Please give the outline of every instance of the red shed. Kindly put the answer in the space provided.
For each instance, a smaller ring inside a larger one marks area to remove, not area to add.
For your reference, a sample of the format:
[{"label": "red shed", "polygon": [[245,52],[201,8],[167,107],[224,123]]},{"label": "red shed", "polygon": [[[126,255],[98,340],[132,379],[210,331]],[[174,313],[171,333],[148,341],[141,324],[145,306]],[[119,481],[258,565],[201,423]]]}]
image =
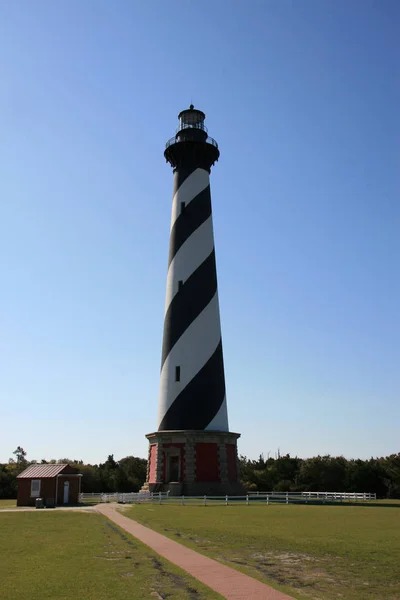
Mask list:
[{"label": "red shed", "polygon": [[77,504],[78,502],[81,485],[81,479],[82,475],[74,468],[67,464],[33,464],[17,476],[18,483],[17,506],[26,506],[35,505],[36,498],[43,498],[45,506],[52,507],[59,505]]}]

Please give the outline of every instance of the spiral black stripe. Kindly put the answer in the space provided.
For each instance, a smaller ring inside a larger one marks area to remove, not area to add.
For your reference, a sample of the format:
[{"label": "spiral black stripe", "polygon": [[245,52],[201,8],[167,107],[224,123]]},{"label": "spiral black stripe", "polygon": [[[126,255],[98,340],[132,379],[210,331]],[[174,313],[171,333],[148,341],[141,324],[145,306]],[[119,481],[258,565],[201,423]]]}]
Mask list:
[{"label": "spiral black stripe", "polygon": [[169,264],[170,264],[177,252],[185,242],[194,232],[198,227],[204,223],[211,214],[211,205],[210,186],[207,186],[204,190],[197,195],[185,208],[178,216],[171,230],[170,239]]},{"label": "spiral black stripe", "polygon": [[221,340],[215,351],[205,365],[182,391],[177,397],[164,416],[158,430],[187,429],[205,429],[217,413],[221,406],[225,397],[225,384],[222,345]]},{"label": "spiral black stripe", "polygon": [[175,194],[177,190],[181,187],[184,182],[193,172],[193,168],[187,168],[180,167],[180,168],[175,170],[174,173],[174,189],[173,193]]},{"label": "spiral black stripe", "polygon": [[[160,380],[160,392],[158,426],[159,430],[174,429],[204,429],[208,428],[229,431],[225,398],[225,384],[219,312],[209,176],[209,170],[202,167],[202,161],[186,160],[187,147],[174,148],[174,156],[179,164],[174,171],[175,184],[170,237],[169,263]],[[200,145],[196,152],[200,152]]]},{"label": "spiral black stripe", "polygon": [[168,308],[165,317],[161,368],[164,363],[171,349],[190,325],[208,304],[216,293],[217,287],[217,282],[215,258],[215,252],[214,249],[207,258],[186,281],[179,292],[173,298]]}]

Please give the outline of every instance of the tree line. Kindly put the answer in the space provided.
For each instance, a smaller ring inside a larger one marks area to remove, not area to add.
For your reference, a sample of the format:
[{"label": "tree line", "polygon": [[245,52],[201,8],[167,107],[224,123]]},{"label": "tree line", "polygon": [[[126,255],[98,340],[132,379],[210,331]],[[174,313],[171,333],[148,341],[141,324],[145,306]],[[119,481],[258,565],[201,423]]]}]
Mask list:
[{"label": "tree line", "polygon": [[240,457],[240,465],[241,481],[249,491],[280,491],[363,492],[376,493],[379,498],[400,498],[400,453],[389,456],[365,460],[357,459],[347,459],[342,456],[334,457],[329,455],[303,459],[288,455],[265,459],[262,454],[257,460],[251,460],[246,457]]},{"label": "tree line", "polygon": [[[321,456],[304,459],[287,455],[281,456],[278,452],[278,456],[265,458],[262,454],[256,461],[243,456],[239,457],[240,479],[248,491],[299,491],[356,492],[367,492],[376,493],[379,498],[400,498],[400,453],[384,457],[365,460],[357,459],[347,459],[343,457]],[[44,463],[67,463],[79,469],[82,474],[82,491],[87,493],[94,492],[137,492],[146,480],[147,460],[133,456],[129,456],[116,461],[113,455],[109,455],[104,463],[92,465],[84,462],[66,458],[55,460],[28,461],[26,451],[19,445],[7,463],[0,464],[0,498],[15,498],[17,491],[17,475],[31,464]]]}]

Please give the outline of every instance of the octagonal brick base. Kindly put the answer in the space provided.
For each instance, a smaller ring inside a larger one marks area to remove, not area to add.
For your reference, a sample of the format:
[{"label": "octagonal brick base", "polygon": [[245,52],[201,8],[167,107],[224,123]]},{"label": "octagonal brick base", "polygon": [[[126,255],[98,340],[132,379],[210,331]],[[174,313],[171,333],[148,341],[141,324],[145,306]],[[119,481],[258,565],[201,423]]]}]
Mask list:
[{"label": "octagonal brick base", "polygon": [[178,430],[180,431],[160,431],[146,435],[149,442],[147,481],[143,488],[152,492],[169,491],[171,495],[241,495],[245,493],[243,486],[239,483],[239,473],[237,453],[237,440],[241,434],[228,432],[208,431]]}]

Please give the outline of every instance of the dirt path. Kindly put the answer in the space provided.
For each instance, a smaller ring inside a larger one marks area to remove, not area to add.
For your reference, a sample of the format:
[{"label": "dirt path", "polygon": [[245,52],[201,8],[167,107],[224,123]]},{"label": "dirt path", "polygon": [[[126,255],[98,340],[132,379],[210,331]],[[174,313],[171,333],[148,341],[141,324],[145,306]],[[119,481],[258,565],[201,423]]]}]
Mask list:
[{"label": "dirt path", "polygon": [[183,569],[191,575],[220,594],[228,600],[294,600],[293,598],[266,585],[252,578],[188,548],[124,516],[115,509],[115,505],[109,504],[97,505],[97,510],[115,523],[120,527],[144,543],[172,563]]}]

